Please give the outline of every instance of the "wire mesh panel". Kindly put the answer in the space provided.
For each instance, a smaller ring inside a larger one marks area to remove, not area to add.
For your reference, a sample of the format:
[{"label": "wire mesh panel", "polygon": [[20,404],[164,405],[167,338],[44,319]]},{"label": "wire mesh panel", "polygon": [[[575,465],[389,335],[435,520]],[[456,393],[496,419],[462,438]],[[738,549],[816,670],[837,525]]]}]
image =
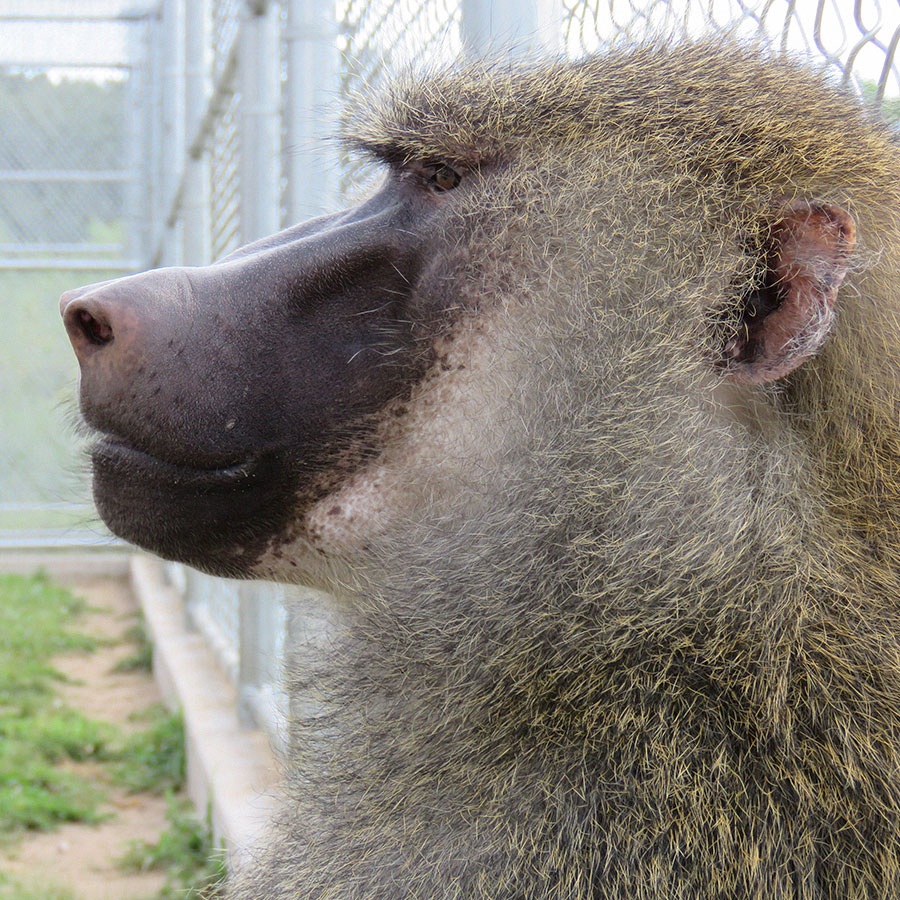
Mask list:
[{"label": "wire mesh panel", "polygon": [[210,199],[211,249],[213,258],[220,257],[239,246],[241,229],[240,214],[240,152],[239,123],[240,95],[237,89],[237,67],[228,68],[238,48],[241,3],[237,0],[214,0],[211,5],[210,16],[211,22],[210,33],[212,60],[212,83],[223,98],[216,109],[210,141]]},{"label": "wire mesh panel", "polygon": [[657,37],[715,35],[727,35],[760,40],[775,49],[804,54],[833,68],[841,79],[852,79],[860,90],[878,99],[900,94],[900,76],[896,61],[897,46],[900,41],[900,8],[895,0],[809,0],[805,2],[794,0],[562,0],[564,11],[564,41],[568,54],[578,56],[616,42]]},{"label": "wire mesh panel", "polygon": [[240,636],[240,583],[207,576],[190,569],[184,569],[185,577],[183,588],[187,603],[188,613],[192,624],[201,631],[225,672],[232,681],[236,681],[238,675]]},{"label": "wire mesh panel", "polygon": [[[417,70],[451,60],[459,54],[461,47],[460,30],[461,12],[458,0],[343,0],[338,3],[339,42],[342,58],[339,89],[344,101],[355,93],[376,89],[404,69]],[[360,160],[344,156],[339,188],[342,196],[353,196],[363,192],[370,184],[371,170]]]},{"label": "wire mesh panel", "polygon": [[213,258],[219,258],[237,247],[240,242],[241,223],[240,216],[239,147],[237,113],[240,95],[232,94],[213,127],[210,158],[211,206],[211,245]]},{"label": "wire mesh panel", "polygon": [[144,20],[140,17],[119,18],[121,4],[82,1],[64,4],[0,2],[0,305],[4,319],[0,392],[6,401],[0,405],[0,546],[73,544],[109,540],[92,511],[79,443],[72,429],[76,364],[59,321],[58,296],[64,289],[114,276],[139,266],[136,235],[141,218],[137,143],[141,137],[133,93],[143,86],[138,68]]},{"label": "wire mesh panel", "polygon": [[210,33],[212,52],[212,78],[215,83],[223,75],[230,51],[238,36],[240,18],[241,0],[214,0],[211,4],[210,15],[211,22]]},{"label": "wire mesh panel", "polygon": [[[113,72],[103,80],[68,78],[47,70],[24,70],[7,65],[0,81],[0,199],[0,252],[8,266],[13,260],[45,262],[47,255],[80,257],[86,254],[117,263],[123,252],[121,209],[123,205],[123,187],[130,174],[121,167],[127,156],[127,133],[121,126],[125,117],[126,83]],[[76,110],[91,139],[79,141],[71,132],[75,123],[71,110]]]}]

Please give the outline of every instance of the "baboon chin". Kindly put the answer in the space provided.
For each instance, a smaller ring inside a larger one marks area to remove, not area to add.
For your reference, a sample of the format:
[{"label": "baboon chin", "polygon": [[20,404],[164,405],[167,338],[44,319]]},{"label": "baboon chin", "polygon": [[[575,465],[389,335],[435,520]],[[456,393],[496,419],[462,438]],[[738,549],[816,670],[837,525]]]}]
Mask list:
[{"label": "baboon chin", "polygon": [[462,66],[397,84],[376,103],[367,97],[345,129],[346,144],[383,162],[383,185],[359,206],[288,229],[205,267],[162,269],[66,293],[62,313],[81,365],[81,411],[98,436],[92,458],[97,507],[114,532],[163,556],[226,575],[318,584],[340,596],[338,622],[323,659],[291,667],[290,692],[318,703],[318,715],[294,722],[285,807],[262,851],[234,879],[234,900],[897,900],[900,881],[900,144],[873,112],[796,61],[728,43],[624,49],[574,62]]}]

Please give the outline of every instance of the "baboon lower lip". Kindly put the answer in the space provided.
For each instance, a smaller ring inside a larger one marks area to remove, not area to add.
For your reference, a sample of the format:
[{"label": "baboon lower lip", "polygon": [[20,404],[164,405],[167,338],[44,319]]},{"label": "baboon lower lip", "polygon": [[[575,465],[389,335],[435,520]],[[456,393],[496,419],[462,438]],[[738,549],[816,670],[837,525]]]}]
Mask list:
[{"label": "baboon lower lip", "polygon": [[245,576],[274,533],[284,525],[273,511],[287,509],[293,490],[290,477],[277,457],[260,453],[230,465],[202,468],[164,460],[107,433],[91,448],[94,499],[100,516],[115,535],[167,559],[183,562],[218,575]]},{"label": "baboon lower lip", "polygon": [[131,478],[136,475],[183,485],[197,487],[226,485],[251,477],[256,467],[257,459],[251,458],[228,465],[205,468],[170,462],[112,436],[107,435],[99,439],[91,449],[91,457],[94,468],[115,468]]}]

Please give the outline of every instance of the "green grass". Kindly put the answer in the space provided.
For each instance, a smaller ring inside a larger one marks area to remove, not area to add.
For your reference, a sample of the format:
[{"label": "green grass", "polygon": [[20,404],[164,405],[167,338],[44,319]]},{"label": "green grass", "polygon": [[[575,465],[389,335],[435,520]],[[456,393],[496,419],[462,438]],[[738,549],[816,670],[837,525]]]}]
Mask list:
[{"label": "green grass", "polygon": [[[49,830],[63,822],[93,823],[103,819],[104,788],[114,782],[133,792],[169,793],[168,826],[157,842],[133,844],[121,863],[125,868],[162,871],[166,876],[165,886],[154,900],[211,900],[222,895],[218,886],[224,877],[224,858],[213,846],[210,830],[190,814],[185,803],[171,798],[183,787],[187,767],[182,717],[156,705],[139,716],[145,727],[126,738],[114,725],[91,719],[61,701],[56,690],[65,677],[51,664],[54,655],[66,652],[91,652],[99,645],[95,639],[74,629],[77,617],[88,609],[85,602],[42,576],[29,577],[0,575],[0,845],[12,842],[30,830]],[[0,900],[78,900],[66,889],[30,885],[0,873]],[[152,650],[143,630],[126,635],[138,645],[134,659],[117,668],[144,668]],[[84,763],[92,764],[84,775]]]},{"label": "green grass", "polygon": [[95,639],[73,630],[72,623],[86,608],[84,601],[42,577],[0,576],[0,839],[9,839],[29,830],[45,830],[67,821],[98,822],[104,817],[98,808],[104,797],[103,784],[74,772],[72,764],[92,761],[109,764],[110,778],[130,790],[159,793],[181,789],[186,767],[181,717],[156,707],[146,713],[147,727],[125,740],[113,725],[90,719],[58,700],[55,689],[63,677],[50,662],[55,654],[70,651],[90,652],[98,645]]},{"label": "green grass", "polygon": [[140,620],[137,624],[131,627],[126,633],[125,638],[135,644],[134,652],[120,660],[114,667],[115,672],[133,672],[138,671],[151,672],[153,660],[153,646],[148,636],[144,621]]},{"label": "green grass", "polygon": [[[52,680],[60,676],[46,663],[52,655],[70,650],[92,650],[96,645],[95,639],[66,627],[74,617],[85,611],[86,603],[66,589],[54,585],[44,576],[25,577],[12,575],[0,575],[0,665],[10,666],[22,662],[35,662],[24,679],[36,690],[46,692]],[[5,685],[0,681],[0,691]]]},{"label": "green grass", "polygon": [[169,712],[162,707],[153,707],[144,714],[150,723],[147,728],[129,738],[117,755],[114,773],[117,782],[132,792],[162,793],[176,791],[182,788],[186,774],[186,756],[183,723],[180,714]]},{"label": "green grass", "polygon": [[67,889],[60,886],[39,886],[27,885],[0,872],[0,900],[77,900],[76,896]]},{"label": "green grass", "polygon": [[75,763],[108,758],[115,735],[113,727],[94,722],[58,701],[54,688],[63,677],[53,666],[50,659],[57,653],[79,650],[87,652],[96,647],[95,639],[70,629],[72,620],[85,609],[84,601],[40,576],[28,578],[0,574],[0,842],[29,829],[45,829],[66,821],[96,822],[103,818],[98,808],[104,793],[97,784],[62,766],[61,762]]},{"label": "green grass", "polygon": [[118,737],[118,730],[107,724],[90,719],[65,705],[34,709],[26,719],[0,719],[0,737],[7,746],[26,746],[48,762],[56,763],[66,759],[79,762],[95,759],[110,759],[115,753],[114,746]]},{"label": "green grass", "polygon": [[214,847],[209,824],[204,825],[197,820],[185,802],[176,800],[170,796],[166,815],[168,827],[156,842],[133,842],[118,863],[123,869],[133,871],[160,871],[166,874],[166,884],[154,900],[210,900],[224,896],[223,888],[226,872],[223,852]]},{"label": "green grass", "polygon": [[203,824],[194,816],[189,803],[174,796],[173,792],[183,786],[186,768],[183,724],[180,715],[170,713],[161,707],[154,707],[144,715],[151,720],[149,726],[126,742],[115,770],[117,780],[132,790],[167,793],[167,828],[155,842],[134,841],[119,862],[121,869],[140,872],[157,871],[166,874],[165,884],[154,900],[211,900],[223,896],[223,886],[226,873],[224,853],[214,847],[210,823]]}]

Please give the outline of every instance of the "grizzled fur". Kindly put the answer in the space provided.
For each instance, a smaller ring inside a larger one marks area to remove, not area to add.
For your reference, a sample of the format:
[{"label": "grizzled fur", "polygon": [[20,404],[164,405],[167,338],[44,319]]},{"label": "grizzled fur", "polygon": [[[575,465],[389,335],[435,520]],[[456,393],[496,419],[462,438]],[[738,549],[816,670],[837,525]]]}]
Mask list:
[{"label": "grizzled fur", "polygon": [[[285,808],[264,847],[246,863],[231,889],[232,900],[889,900],[900,897],[900,159],[896,136],[855,100],[797,62],[729,44],[622,49],[587,60],[512,67],[469,66],[397,86],[380,104],[361,103],[346,141],[386,161],[391,174],[370,205],[293,229],[207,268],[153,272],[70,294],[65,315],[83,365],[82,409],[104,437],[93,457],[100,508],[110,525],[138,543],[220,573],[316,583],[335,594],[335,626],[319,659],[296,658],[290,688],[296,703]],[[811,318],[760,367],[768,320],[784,335],[807,303]],[[252,427],[271,444],[254,456]]]},{"label": "grizzled fur", "polygon": [[[886,900],[900,896],[900,397],[898,351],[900,163],[895,137],[855,102],[792,61],[728,47],[648,48],[515,71],[466,69],[402,87],[356,122],[348,139],[392,161],[435,158],[481,174],[478,189],[446,225],[448,249],[433,277],[470,312],[512,322],[483,390],[502,413],[474,463],[457,460],[456,492],[371,543],[343,578],[341,623],[320,667],[295,670],[292,692],[319,700],[321,715],[295,723],[290,799],[264,859],[255,859],[231,893],[236,898],[476,900]],[[840,292],[837,327],[822,353],[777,385],[738,388],[727,412],[716,398],[722,322],[752,273],[761,228],[784,201],[802,196],[841,205],[858,223],[856,268]]]}]

